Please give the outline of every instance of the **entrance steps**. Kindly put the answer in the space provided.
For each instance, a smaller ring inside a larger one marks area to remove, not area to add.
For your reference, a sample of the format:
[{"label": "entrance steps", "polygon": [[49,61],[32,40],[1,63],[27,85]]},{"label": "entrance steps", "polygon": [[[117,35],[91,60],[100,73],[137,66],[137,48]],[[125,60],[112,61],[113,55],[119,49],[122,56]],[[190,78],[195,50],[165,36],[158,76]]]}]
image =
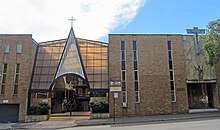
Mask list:
[{"label": "entrance steps", "polygon": [[63,113],[59,113],[51,114],[49,120],[57,120],[55,121],[61,120],[59,121],[68,120],[86,120],[90,119],[90,116],[91,112],[89,111],[85,111],[87,112],[73,112],[71,113],[72,115],[70,116],[70,112]]}]

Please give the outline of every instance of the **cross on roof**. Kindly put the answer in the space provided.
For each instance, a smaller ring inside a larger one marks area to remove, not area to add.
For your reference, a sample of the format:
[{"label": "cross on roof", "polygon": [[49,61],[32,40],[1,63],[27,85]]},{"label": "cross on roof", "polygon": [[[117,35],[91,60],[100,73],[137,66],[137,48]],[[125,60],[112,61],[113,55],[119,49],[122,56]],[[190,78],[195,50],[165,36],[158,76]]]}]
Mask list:
[{"label": "cross on roof", "polygon": [[195,38],[195,45],[197,47],[195,47],[197,55],[198,53],[199,55],[202,48],[201,45],[198,40],[198,34],[204,34],[205,33],[205,29],[198,29],[198,27],[193,27],[193,29],[186,29],[188,35],[189,34],[194,34]]},{"label": "cross on roof", "polygon": [[76,20],[75,18],[74,20],[72,15],[70,19],[67,20],[71,21],[71,27],[73,27],[73,21],[77,21]]}]

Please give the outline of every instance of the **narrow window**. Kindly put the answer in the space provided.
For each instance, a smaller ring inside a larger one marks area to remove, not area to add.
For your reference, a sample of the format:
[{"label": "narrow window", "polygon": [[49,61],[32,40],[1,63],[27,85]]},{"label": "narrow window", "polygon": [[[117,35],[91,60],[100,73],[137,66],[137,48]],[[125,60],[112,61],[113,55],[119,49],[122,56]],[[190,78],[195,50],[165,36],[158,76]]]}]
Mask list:
[{"label": "narrow window", "polygon": [[15,95],[18,94],[18,85],[19,75],[20,67],[20,63],[17,63],[15,66],[15,73],[14,86],[14,93]]},{"label": "narrow window", "polygon": [[167,42],[168,48],[168,60],[169,68],[170,82],[171,97],[172,102],[176,102],[175,85],[174,78],[174,69],[173,64],[173,60],[172,56],[173,58],[172,51],[172,42],[170,41]]},{"label": "narrow window", "polygon": [[17,53],[21,53],[22,49],[22,44],[17,44]]},{"label": "narrow window", "polygon": [[10,47],[10,45],[9,44],[5,44],[4,47],[4,51],[5,53],[9,53]]},{"label": "narrow window", "polygon": [[138,60],[137,56],[138,58],[137,54],[138,50],[137,49],[137,42],[135,41],[133,41],[133,58],[134,72],[134,88],[135,92],[134,93],[135,103],[140,103],[139,87],[138,74]]},{"label": "narrow window", "polygon": [[5,63],[4,62],[2,69],[3,67],[2,71],[1,84],[1,94],[4,94],[5,92],[5,87],[6,79],[7,69],[8,65]]},{"label": "narrow window", "polygon": [[125,41],[121,41],[120,45],[121,49],[121,80],[122,98],[123,107],[126,107],[127,101],[127,96],[126,81],[126,68],[125,70],[126,66],[126,60],[125,45]]}]

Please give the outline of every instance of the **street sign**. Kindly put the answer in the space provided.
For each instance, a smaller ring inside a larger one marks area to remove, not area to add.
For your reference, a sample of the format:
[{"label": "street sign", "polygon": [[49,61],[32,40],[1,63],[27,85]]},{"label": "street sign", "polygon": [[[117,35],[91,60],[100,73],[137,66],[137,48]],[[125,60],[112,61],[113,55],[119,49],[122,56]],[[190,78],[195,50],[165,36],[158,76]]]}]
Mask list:
[{"label": "street sign", "polygon": [[110,87],[110,92],[120,92],[121,91],[121,87]]},{"label": "street sign", "polygon": [[114,93],[114,97],[115,99],[118,98],[118,93]]}]

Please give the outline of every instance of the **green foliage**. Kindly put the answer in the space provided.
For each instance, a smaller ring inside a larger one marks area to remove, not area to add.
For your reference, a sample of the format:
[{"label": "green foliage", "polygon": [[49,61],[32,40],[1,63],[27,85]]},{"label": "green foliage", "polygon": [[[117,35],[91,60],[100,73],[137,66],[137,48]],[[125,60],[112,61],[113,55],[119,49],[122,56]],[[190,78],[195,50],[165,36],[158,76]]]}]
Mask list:
[{"label": "green foliage", "polygon": [[46,103],[37,103],[39,104],[34,104],[29,107],[29,114],[32,115],[47,115],[50,108],[50,106]]},{"label": "green foliage", "polygon": [[199,41],[200,39],[200,43],[202,43],[203,47],[205,50],[207,54],[206,61],[206,63],[211,65],[212,66],[219,60],[220,52],[220,19],[216,20],[214,20],[210,22],[209,23],[207,27],[208,27],[208,31],[205,35],[201,36],[200,35]]},{"label": "green foliage", "polygon": [[101,101],[95,100],[97,101],[90,101],[90,104],[89,104],[92,109],[92,113],[108,113],[109,111],[109,105],[107,101]]}]

